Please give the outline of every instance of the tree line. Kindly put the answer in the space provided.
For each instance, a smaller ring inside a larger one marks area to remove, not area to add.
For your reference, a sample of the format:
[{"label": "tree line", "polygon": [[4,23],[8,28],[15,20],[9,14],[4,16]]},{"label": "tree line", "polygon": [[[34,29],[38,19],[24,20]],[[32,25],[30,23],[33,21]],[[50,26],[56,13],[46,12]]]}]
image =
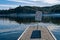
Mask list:
[{"label": "tree line", "polygon": [[54,12],[52,13],[60,13],[60,4],[58,5],[50,6],[46,7],[42,7],[30,6],[20,6],[13,9],[4,10],[0,10],[0,14],[6,14],[19,13],[35,13],[37,11],[41,11],[50,13]]}]

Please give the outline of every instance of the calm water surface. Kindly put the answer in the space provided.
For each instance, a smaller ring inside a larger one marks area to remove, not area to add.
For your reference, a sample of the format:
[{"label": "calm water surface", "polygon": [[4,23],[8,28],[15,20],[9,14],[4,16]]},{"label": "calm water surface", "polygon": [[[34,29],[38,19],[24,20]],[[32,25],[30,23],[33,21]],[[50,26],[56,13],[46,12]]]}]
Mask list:
[{"label": "calm water surface", "polygon": [[[17,40],[17,39],[22,33],[26,28],[27,26],[28,28],[28,25],[34,26],[37,25],[37,23],[24,24],[22,23],[20,24],[14,21],[11,21],[7,19],[0,19],[0,40]],[[42,27],[42,24],[44,25],[43,26],[48,26],[46,27],[50,28],[48,29],[51,30],[54,35],[57,39],[58,40],[60,40],[60,25],[52,24],[52,23],[38,23],[38,25],[41,25]]]},{"label": "calm water surface", "polygon": [[27,25],[23,24],[18,24],[17,22],[8,20],[6,19],[0,19],[0,40],[17,40],[17,39],[25,29],[26,27],[25,26]]}]

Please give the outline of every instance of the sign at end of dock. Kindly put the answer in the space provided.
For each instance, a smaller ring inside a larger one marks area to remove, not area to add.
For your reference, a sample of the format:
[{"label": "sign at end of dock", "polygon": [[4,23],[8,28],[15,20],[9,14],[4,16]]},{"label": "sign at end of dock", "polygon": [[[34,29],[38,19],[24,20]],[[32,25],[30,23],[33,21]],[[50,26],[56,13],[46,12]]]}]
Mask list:
[{"label": "sign at end of dock", "polygon": [[37,21],[41,21],[42,19],[42,12],[41,11],[37,11],[35,17],[36,22]]}]

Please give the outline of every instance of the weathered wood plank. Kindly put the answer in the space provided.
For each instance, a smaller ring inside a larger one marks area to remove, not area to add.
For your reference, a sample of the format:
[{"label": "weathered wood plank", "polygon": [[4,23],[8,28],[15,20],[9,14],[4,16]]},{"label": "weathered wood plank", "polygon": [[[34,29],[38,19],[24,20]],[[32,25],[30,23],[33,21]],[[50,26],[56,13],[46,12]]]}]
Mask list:
[{"label": "weathered wood plank", "polygon": [[[37,28],[37,27],[33,26],[35,27],[31,27],[31,25],[25,32],[22,36],[22,37],[17,40],[54,40],[53,35],[52,37],[49,31],[46,27],[42,27],[38,26],[38,28],[38,29]],[[38,30],[40,30],[41,32],[41,38],[37,39],[31,39],[31,35],[33,31],[34,30]]]}]

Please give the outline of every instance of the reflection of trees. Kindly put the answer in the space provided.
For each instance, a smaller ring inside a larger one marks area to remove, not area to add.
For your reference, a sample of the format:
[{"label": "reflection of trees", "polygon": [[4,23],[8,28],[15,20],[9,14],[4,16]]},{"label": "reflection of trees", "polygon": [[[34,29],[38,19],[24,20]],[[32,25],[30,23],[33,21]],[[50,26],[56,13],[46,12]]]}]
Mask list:
[{"label": "reflection of trees", "polygon": [[[21,22],[25,23],[34,22],[38,22],[36,21],[35,21],[35,17],[22,17],[24,18],[18,17],[10,17],[4,16],[6,17],[0,17],[0,18],[7,19],[12,20],[10,21],[15,21],[19,23],[23,23]],[[54,17],[43,17],[42,22],[49,22],[56,23],[60,23],[60,18],[56,17],[58,18]]]},{"label": "reflection of trees", "polygon": [[56,23],[60,23],[60,17],[43,17],[43,20],[41,21],[45,22],[49,22]]},{"label": "reflection of trees", "polygon": [[35,22],[35,18],[33,17],[26,17],[28,18],[24,17],[23,18],[19,17],[3,17],[4,19],[8,19],[12,21],[16,21],[16,22],[20,23],[24,22],[23,23],[31,22]]}]

